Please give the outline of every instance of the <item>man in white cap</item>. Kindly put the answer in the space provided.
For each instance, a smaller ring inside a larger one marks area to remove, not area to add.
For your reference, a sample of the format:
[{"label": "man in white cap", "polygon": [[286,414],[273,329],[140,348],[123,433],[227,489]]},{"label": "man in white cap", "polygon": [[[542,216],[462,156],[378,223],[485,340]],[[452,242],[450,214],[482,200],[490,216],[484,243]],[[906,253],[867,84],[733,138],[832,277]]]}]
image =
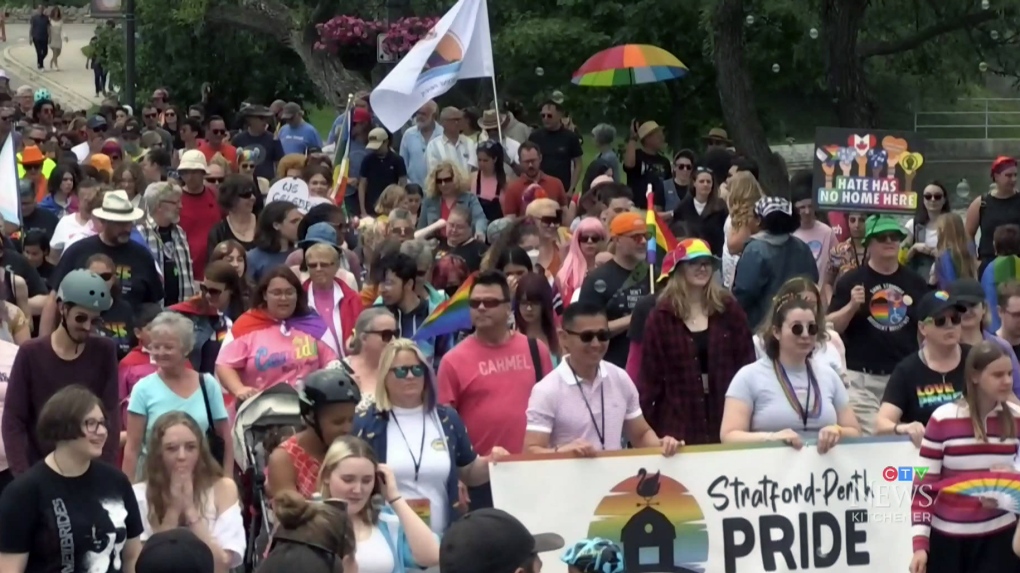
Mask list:
[{"label": "man in white cap", "polygon": [[[155,262],[147,247],[131,239],[135,224],[143,215],[142,210],[134,206],[124,190],[106,191],[100,208],[92,211],[92,216],[99,229],[99,234],[79,240],[66,249],[51,276],[53,285],[59,285],[65,276],[73,270],[86,268],[88,259],[97,254],[109,256],[117,270],[115,276],[102,278],[112,284],[115,280],[120,288],[121,298],[133,308],[139,308],[141,304],[152,303],[161,304],[164,297],[164,289],[162,279],[157,272]],[[51,293],[43,312],[40,323],[40,335],[49,335],[57,325],[57,304],[55,293]]]},{"label": "man in white cap", "polygon": [[193,267],[196,280],[203,280],[207,257],[208,237],[211,230],[222,218],[221,211],[218,204],[216,191],[205,182],[207,163],[205,155],[199,149],[184,151],[177,169],[183,182],[183,191],[181,198],[179,225],[186,235],[193,260]]}]

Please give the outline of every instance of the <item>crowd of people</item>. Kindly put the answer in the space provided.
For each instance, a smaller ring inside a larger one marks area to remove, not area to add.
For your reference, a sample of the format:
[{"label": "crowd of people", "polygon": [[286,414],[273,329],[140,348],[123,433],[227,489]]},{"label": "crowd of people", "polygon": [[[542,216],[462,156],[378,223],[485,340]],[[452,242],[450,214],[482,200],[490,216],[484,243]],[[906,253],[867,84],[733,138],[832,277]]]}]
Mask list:
[{"label": "crowd of people", "polygon": [[[111,98],[92,116],[62,111],[46,91],[20,88],[12,98],[0,92],[0,137],[18,146],[20,221],[5,222],[0,255],[0,395],[3,399],[0,516],[0,536],[0,571],[227,571],[232,569],[334,571],[343,564],[366,573],[392,573],[437,566],[445,573],[540,572],[539,554],[565,545],[556,535],[533,535],[493,503],[490,466],[511,454],[592,456],[626,447],[651,448],[672,457],[686,444],[769,442],[826,453],[847,437],[899,434],[913,440],[929,468],[926,485],[977,469],[1011,471],[1017,454],[1020,380],[1020,208],[1016,160],[1001,157],[990,167],[994,188],[957,216],[941,183],[929,183],[911,221],[856,212],[840,214],[846,227],[831,227],[815,203],[810,172],[792,173],[790,199],[760,187],[756,162],[733,151],[724,129],[707,133],[703,148],[666,154],[664,130],[654,122],[634,123],[621,149],[609,124],[580,135],[556,99],[543,104],[536,127],[517,113],[423,106],[400,134],[378,127],[364,93],[327,134],[319,134],[296,103],[250,104],[230,114],[201,103],[181,107],[161,88],[136,113]],[[916,512],[912,573],[1020,569],[1016,515],[995,507],[967,507],[939,498],[931,520]],[[298,425],[253,444],[234,439],[241,410],[279,389],[294,388]],[[623,573],[622,552],[612,541],[592,538],[569,546],[563,556],[572,573]],[[648,207],[678,240],[659,264],[648,265]],[[310,207],[266,198],[273,181],[300,177],[315,200]],[[441,332],[434,325],[456,303],[467,306],[471,328]],[[345,148],[351,171],[341,187],[332,160]],[[589,137],[599,151],[585,163],[582,141]],[[245,472],[257,450],[265,465]]]}]

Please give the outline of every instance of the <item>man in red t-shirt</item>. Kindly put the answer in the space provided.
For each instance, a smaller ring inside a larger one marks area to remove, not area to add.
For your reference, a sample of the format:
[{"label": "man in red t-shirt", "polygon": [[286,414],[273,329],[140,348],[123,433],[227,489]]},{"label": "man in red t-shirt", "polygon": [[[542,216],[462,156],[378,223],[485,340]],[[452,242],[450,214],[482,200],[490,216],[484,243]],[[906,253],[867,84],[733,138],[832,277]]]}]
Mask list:
[{"label": "man in red t-shirt", "polygon": [[[504,216],[511,216],[524,217],[528,201],[543,197],[555,200],[562,207],[567,207],[568,199],[562,183],[558,178],[547,175],[541,169],[542,154],[538,146],[530,141],[526,141],[519,147],[519,160],[524,172],[521,177],[508,184],[502,196],[502,208]],[[525,191],[533,184],[539,185],[543,191],[525,199]]]},{"label": "man in red t-shirt", "polygon": [[206,136],[204,140],[200,140],[198,148],[203,154],[207,162],[210,162],[217,153],[221,154],[232,166],[236,171],[237,165],[237,149],[227,141],[228,131],[224,119],[217,116],[211,116],[207,122],[205,132]]},{"label": "man in red t-shirt", "polygon": [[183,192],[181,197],[180,226],[186,233],[193,264],[193,273],[196,280],[203,280],[207,256],[208,237],[210,231],[223,217],[217,202],[217,196],[214,189],[206,185],[204,181],[207,169],[206,158],[200,150],[190,150],[183,153],[178,167],[178,172],[184,184]]}]

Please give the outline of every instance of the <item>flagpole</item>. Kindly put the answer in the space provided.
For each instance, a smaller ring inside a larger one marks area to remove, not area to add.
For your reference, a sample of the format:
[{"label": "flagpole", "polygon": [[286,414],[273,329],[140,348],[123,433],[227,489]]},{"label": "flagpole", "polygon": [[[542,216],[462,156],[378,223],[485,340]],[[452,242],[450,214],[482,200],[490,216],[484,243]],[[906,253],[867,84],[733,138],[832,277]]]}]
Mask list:
[{"label": "flagpole", "polygon": [[[345,109],[343,113],[344,119],[342,126],[348,126],[347,133],[341,133],[346,142],[341,141],[339,137],[336,142],[337,150],[342,144],[347,148],[343,160],[345,160],[349,151],[349,143],[352,136],[351,132],[353,125],[352,118],[347,117],[351,114],[354,97],[355,93],[349,93]],[[334,180],[329,196],[330,200],[335,202],[337,194],[342,191],[338,188],[340,180]],[[334,149],[334,163],[333,167],[334,175],[334,179],[337,179],[337,171],[340,165],[334,164],[338,154]]]},{"label": "flagpole", "polygon": [[500,145],[504,147],[504,142],[502,130],[502,122],[499,115],[500,113],[500,109],[498,101],[498,95],[494,72],[491,78],[493,91],[493,103],[496,113],[497,125]]}]

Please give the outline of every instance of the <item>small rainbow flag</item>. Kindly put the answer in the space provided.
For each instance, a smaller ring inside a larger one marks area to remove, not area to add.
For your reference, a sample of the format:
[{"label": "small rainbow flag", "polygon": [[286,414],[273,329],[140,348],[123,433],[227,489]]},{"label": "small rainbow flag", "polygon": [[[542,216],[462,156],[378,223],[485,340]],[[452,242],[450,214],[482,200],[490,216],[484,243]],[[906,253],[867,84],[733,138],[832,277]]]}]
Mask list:
[{"label": "small rainbow flag", "polygon": [[350,154],[352,115],[353,111],[349,102],[344,114],[344,119],[340,128],[336,143],[336,149],[333,162],[334,166],[333,179],[334,185],[330,192],[330,196],[336,204],[346,208],[344,201],[347,185],[349,178],[350,162],[349,158]]},{"label": "small rainbow flag", "polygon": [[654,205],[652,188],[649,184],[646,194],[647,205],[646,222],[648,231],[647,250],[647,261],[653,268],[659,257],[660,252],[664,256],[676,247],[677,241],[663,220],[655,210]]},{"label": "small rainbow flag", "polygon": [[419,341],[426,340],[448,335],[464,330],[468,330],[472,327],[468,303],[469,293],[475,281],[476,273],[472,273],[449,299],[438,306],[421,324],[413,336],[412,340]]}]

